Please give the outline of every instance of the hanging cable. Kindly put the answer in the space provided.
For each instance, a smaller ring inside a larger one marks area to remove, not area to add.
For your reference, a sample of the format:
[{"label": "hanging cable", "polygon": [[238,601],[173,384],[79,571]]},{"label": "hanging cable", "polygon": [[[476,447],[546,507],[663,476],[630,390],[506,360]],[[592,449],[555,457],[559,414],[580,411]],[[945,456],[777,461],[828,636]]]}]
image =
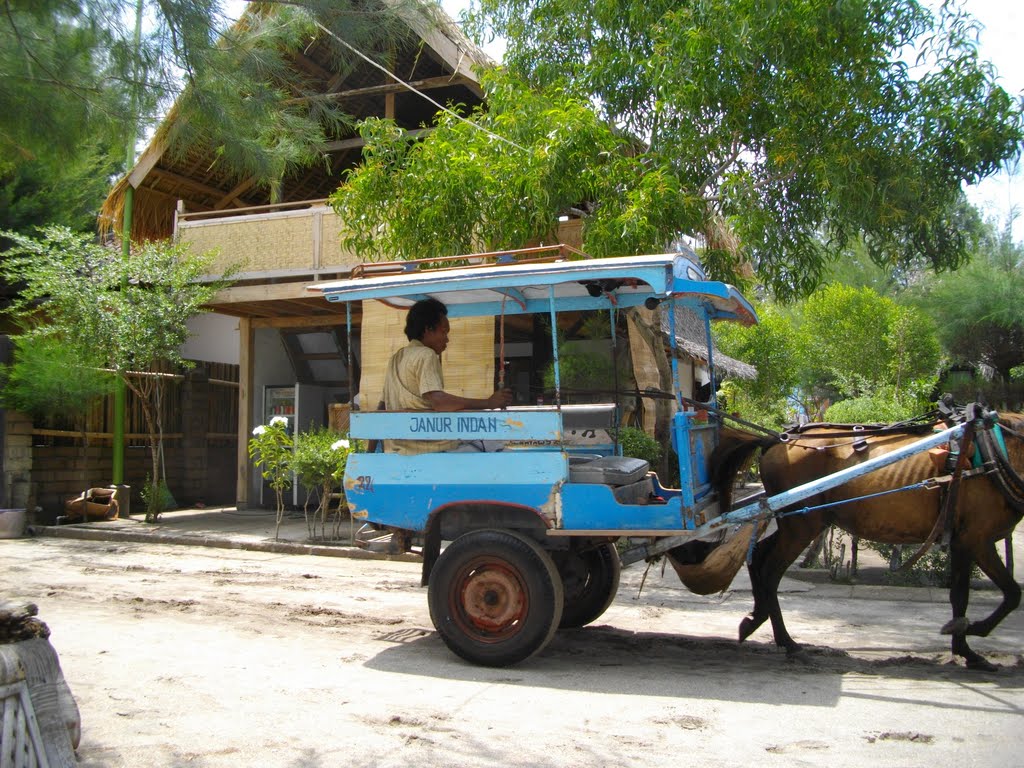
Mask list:
[{"label": "hanging cable", "polygon": [[491,131],[462,116],[441,104],[399,77],[338,36],[318,21],[316,26],[353,53],[407,89],[418,95],[442,111],[469,125],[493,138],[508,144],[524,152],[529,152],[526,148],[513,141]]}]

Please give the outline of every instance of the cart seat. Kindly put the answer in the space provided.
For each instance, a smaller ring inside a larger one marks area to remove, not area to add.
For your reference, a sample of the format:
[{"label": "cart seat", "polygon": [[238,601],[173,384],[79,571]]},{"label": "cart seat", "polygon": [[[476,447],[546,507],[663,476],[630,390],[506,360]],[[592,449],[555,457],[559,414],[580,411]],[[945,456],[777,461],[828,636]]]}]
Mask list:
[{"label": "cart seat", "polygon": [[600,484],[618,486],[631,484],[641,480],[646,476],[649,470],[649,463],[645,460],[637,458],[614,456],[606,456],[587,461],[575,461],[570,463],[569,474],[569,483]]}]

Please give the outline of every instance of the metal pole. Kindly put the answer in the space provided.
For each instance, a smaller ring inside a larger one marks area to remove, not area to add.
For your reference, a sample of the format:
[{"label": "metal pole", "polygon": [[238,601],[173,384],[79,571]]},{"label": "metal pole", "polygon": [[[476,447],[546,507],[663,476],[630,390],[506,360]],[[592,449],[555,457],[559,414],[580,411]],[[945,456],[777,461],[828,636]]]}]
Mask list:
[{"label": "metal pole", "polygon": [[557,324],[555,305],[555,291],[553,283],[549,288],[550,305],[549,309],[553,350],[554,379],[555,389],[555,403],[556,407],[560,407],[561,403],[560,378],[560,369],[558,343]]},{"label": "metal pole", "polygon": [[934,434],[891,452],[799,486],[771,497],[765,498],[719,516],[688,534],[660,539],[650,545],[635,548],[622,554],[621,559],[623,565],[654,557],[674,547],[718,532],[721,528],[746,523],[767,517],[791,505],[865,475],[962,436],[965,426],[961,424]]},{"label": "metal pole", "polygon": [[[126,386],[123,378],[119,375],[115,383],[114,396],[114,409],[112,431],[112,480],[115,485],[124,485],[125,473],[126,394]],[[138,125],[138,82],[133,82],[130,114],[129,119],[131,123],[128,131],[126,153],[126,173],[130,172],[135,160],[135,147]],[[130,254],[134,199],[134,189],[129,182],[125,189],[122,219],[122,255],[127,258]],[[141,40],[143,9],[144,0],[137,0],[133,47],[136,56],[138,56]],[[135,71],[135,81],[138,77],[137,65]]]}]

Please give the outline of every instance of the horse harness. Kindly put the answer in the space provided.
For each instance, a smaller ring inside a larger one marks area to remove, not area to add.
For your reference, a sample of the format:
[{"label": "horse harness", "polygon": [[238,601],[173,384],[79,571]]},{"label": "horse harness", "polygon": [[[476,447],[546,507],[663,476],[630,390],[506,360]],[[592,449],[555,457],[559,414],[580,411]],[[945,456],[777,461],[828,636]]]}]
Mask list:
[{"label": "horse harness", "polygon": [[[943,546],[948,545],[955,517],[961,481],[981,474],[988,476],[1015,510],[1024,513],[1024,480],[1010,464],[1002,432],[1024,441],[1024,435],[1008,428],[1004,430],[1000,428],[997,414],[976,403],[960,408],[953,408],[948,400],[944,400],[937,410],[907,422],[892,424],[849,425],[811,424],[789,428],[780,435],[780,442],[808,450],[827,450],[850,445],[856,453],[868,448],[867,438],[890,434],[911,434],[930,430],[937,415],[949,426],[964,423],[964,431],[958,445],[952,444],[946,456],[946,474],[897,490],[908,490],[921,487],[943,489],[943,497],[934,527],[918,551],[901,566],[900,570],[908,570],[926,554],[940,538]],[[850,439],[825,446],[802,445],[800,439],[827,437],[846,437]],[[852,503],[865,497],[859,497],[835,503]],[[827,434],[817,434],[823,427],[827,428]],[[836,426],[848,428],[836,430]]]}]

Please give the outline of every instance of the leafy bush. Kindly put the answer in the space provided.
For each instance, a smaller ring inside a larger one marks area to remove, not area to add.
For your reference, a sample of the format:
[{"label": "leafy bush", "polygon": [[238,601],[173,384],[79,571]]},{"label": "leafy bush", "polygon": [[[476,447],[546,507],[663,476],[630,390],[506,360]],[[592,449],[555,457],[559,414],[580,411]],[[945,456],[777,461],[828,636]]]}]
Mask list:
[{"label": "leafy bush", "polygon": [[891,423],[911,418],[927,411],[932,407],[930,401],[920,393],[930,391],[934,380],[918,382],[915,386],[907,386],[900,392],[889,386],[880,386],[871,393],[840,401],[830,406],[825,413],[825,420],[830,422],[859,424],[874,423]]},{"label": "leafy bush", "polygon": [[647,460],[653,468],[657,466],[662,454],[662,447],[656,440],[641,429],[633,427],[624,427],[619,430],[619,440],[623,455]]},{"label": "leafy bush", "polygon": [[[315,537],[317,533],[317,521],[319,521],[321,536],[325,535],[325,528],[333,489],[341,483],[351,448],[349,440],[325,427],[317,427],[299,434],[296,439],[292,468],[297,478],[309,491],[304,509],[311,536]],[[320,499],[311,519],[308,510],[309,497],[315,489]]]},{"label": "leafy bush", "polygon": [[275,540],[278,536],[280,525],[283,517],[284,503],[284,491],[291,486],[291,480],[293,452],[293,441],[287,430],[288,420],[282,416],[276,416],[271,419],[269,424],[255,427],[248,444],[248,454],[276,494],[276,517]]}]

